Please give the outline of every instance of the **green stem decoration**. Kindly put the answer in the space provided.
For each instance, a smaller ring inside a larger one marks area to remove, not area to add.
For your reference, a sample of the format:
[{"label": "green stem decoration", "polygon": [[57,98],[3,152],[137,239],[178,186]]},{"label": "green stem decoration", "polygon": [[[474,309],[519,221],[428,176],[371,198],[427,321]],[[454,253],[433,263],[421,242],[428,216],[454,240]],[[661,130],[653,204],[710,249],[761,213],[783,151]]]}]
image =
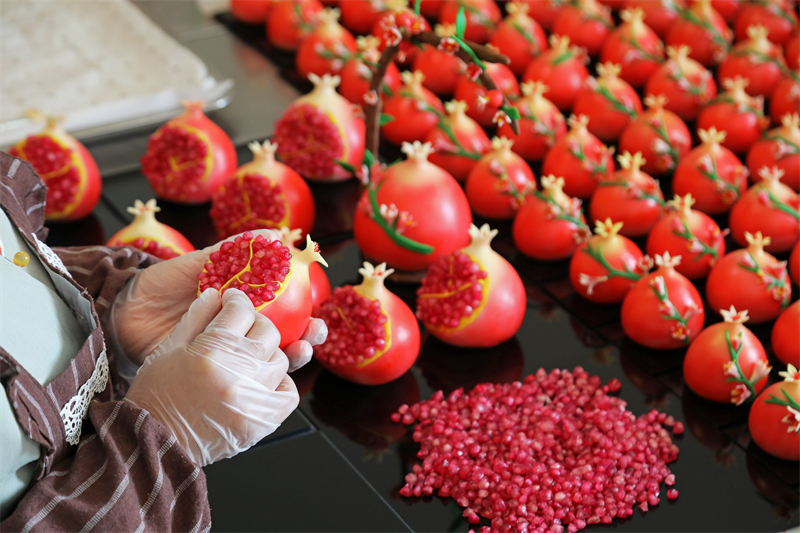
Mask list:
[{"label": "green stem decoration", "polygon": [[[673,333],[673,338],[680,339],[684,345],[689,344],[689,335],[688,320],[692,317],[687,314],[686,318],[682,317],[678,312],[676,308],[669,299],[665,281],[662,276],[656,276],[650,280],[650,286],[653,291],[661,303],[663,308],[669,309],[669,313],[660,312],[662,319],[676,321],[680,326],[678,334]],[[661,279],[661,284],[655,281]]]},{"label": "green stem decoration", "polygon": [[701,248],[698,254],[694,259],[696,261],[700,260],[701,257],[705,255],[709,255],[715,259],[719,258],[717,248],[709,246],[698,238],[696,238],[685,220],[680,220],[680,221],[684,230],[680,231],[673,229],[672,233],[692,243],[694,242],[698,243]]},{"label": "green stem decoration", "polygon": [[744,403],[752,402],[757,397],[757,392],[755,388],[755,383],[745,377],[743,372],[739,363],[739,356],[743,346],[742,335],[741,331],[738,336],[739,341],[738,346],[734,348],[727,330],[725,334],[727,344],[731,360],[737,371],[738,377],[732,376],[726,378],[725,382],[731,382],[742,383],[748,388],[750,395]]},{"label": "green stem decoration", "polygon": [[[783,279],[779,279],[774,276],[766,274],[749,251],[745,251],[750,260],[750,262],[753,266],[740,262],[738,265],[743,269],[756,275],[763,284],[766,279],[766,291],[770,291],[777,286],[780,290],[780,293],[784,294],[785,292],[787,282],[785,274]],[[781,306],[784,308],[788,306],[789,298],[786,297],[781,300]]]},{"label": "green stem decoration", "polygon": [[558,203],[549,190],[544,191],[537,190],[532,191],[533,196],[557,208],[558,214],[554,216],[554,219],[567,221],[572,223],[581,228],[585,228],[587,232],[590,232],[588,227],[581,218],[572,215],[564,210],[562,206]]},{"label": "green stem decoration", "polygon": [[680,11],[680,16],[689,22],[698,26],[706,30],[711,36],[712,41],[716,43],[724,52],[728,52],[730,45],[728,42],[711,23],[698,17],[692,12],[690,8],[687,8]]},{"label": "green stem decoration", "polygon": [[594,247],[588,242],[585,252],[603,266],[608,272],[607,277],[620,277],[637,281],[643,276],[634,272],[629,269],[627,265],[625,265],[626,270],[619,270],[610,265],[599,249],[599,247]]},{"label": "green stem decoration", "polygon": [[768,197],[773,207],[777,210],[785,213],[800,221],[800,210],[793,208],[787,204],[776,197],[774,195],[771,191],[767,190]]},{"label": "green stem decoration", "polygon": [[734,200],[738,200],[740,193],[739,189],[735,185],[724,180],[719,176],[715,160],[709,155],[708,156],[711,162],[711,172],[698,165],[698,168],[703,177],[712,181],[719,190],[732,193],[734,196]]}]

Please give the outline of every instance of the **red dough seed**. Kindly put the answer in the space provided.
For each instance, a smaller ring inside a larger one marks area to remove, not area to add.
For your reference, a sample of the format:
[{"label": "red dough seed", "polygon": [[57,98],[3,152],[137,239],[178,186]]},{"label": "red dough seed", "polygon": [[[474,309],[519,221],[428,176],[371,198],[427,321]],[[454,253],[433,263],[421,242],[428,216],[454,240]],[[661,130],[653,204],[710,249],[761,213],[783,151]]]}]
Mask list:
[{"label": "red dough seed", "polygon": [[272,186],[266,177],[256,174],[245,174],[237,179],[231,180],[213,196],[212,208],[209,213],[218,232],[222,237],[226,237],[250,230],[265,228],[276,228],[286,215],[287,206],[281,185]]},{"label": "red dough seed", "polygon": [[[24,158],[30,163],[48,187],[47,195],[46,214],[63,212],[76,198],[80,191],[80,175],[79,170],[73,163],[70,150],[63,147],[47,135],[35,135],[27,138],[24,147]],[[16,147],[9,148],[9,154],[15,157],[21,156]]]},{"label": "red dough seed", "polygon": [[430,267],[417,292],[418,296],[417,317],[424,323],[439,327],[456,328],[462,319],[470,316],[480,305],[483,298],[482,289],[482,281],[489,275],[463,251],[442,257]]},{"label": "red dough seed", "polygon": [[175,198],[193,194],[202,188],[207,169],[206,157],[209,149],[207,143],[196,134],[181,127],[167,126],[162,127],[157,133],[150,138],[146,154],[141,159],[142,171],[157,194],[165,198]]},{"label": "red dough seed", "polygon": [[146,241],[144,237],[139,237],[134,240],[123,243],[126,245],[142,250],[149,254],[162,259],[170,259],[178,256],[179,254],[169,247],[161,244],[153,240]]},{"label": "red dough seed", "polygon": [[290,108],[276,124],[273,139],[279,146],[278,155],[283,162],[304,177],[321,179],[333,175],[339,170],[335,161],[342,158],[344,147],[344,141],[338,127],[331,120],[328,114],[309,104],[302,104]]},{"label": "red dough seed", "polygon": [[431,399],[411,406],[402,406],[392,419],[408,424],[418,421],[412,438],[422,446],[417,456],[423,464],[415,464],[400,492],[403,496],[451,496],[464,508],[463,515],[473,524],[483,517],[491,521],[491,526],[481,526],[481,533],[514,531],[527,532],[574,532],[596,523],[611,523],[614,517],[629,517],[637,504],[643,512],[660,502],[660,484],[665,481],[674,482],[674,476],[666,465],[677,458],[678,449],[662,425],[670,417],[656,411],[637,417],[626,409],[626,402],[609,394],[612,384],[601,386],[601,380],[578,367],[571,372],[557,369],[548,374],[543,369],[519,382],[507,384],[480,384],[468,393],[458,389],[446,397],[440,390]]}]

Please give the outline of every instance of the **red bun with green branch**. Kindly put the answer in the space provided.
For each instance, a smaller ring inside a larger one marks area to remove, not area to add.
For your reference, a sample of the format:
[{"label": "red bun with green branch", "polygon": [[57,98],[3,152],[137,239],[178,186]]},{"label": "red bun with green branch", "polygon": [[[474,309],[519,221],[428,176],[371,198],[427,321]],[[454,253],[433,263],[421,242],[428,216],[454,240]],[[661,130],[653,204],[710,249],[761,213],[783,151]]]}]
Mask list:
[{"label": "red bun with green branch", "polygon": [[384,279],[395,272],[382,263],[376,267],[366,261],[359,272],[363,277],[362,284],[355,286],[347,285],[334,289],[333,294],[315,308],[313,316],[324,320],[329,331],[325,343],[314,347],[315,358],[326,368],[342,378],[365,385],[380,385],[398,378],[409,370],[417,358],[420,347],[420,330],[414,313],[401,299],[384,287]]},{"label": "red bun with green branch", "polygon": [[491,248],[491,241],[498,233],[485,224],[480,228],[472,224],[469,231],[471,242],[467,247],[442,257],[430,267],[417,292],[417,316],[424,324],[430,333],[446,343],[461,347],[482,348],[495,346],[513,337],[522,325],[527,305],[524,286],[514,267]]},{"label": "red bun with green branch", "polygon": [[[393,95],[385,100],[384,106],[384,112],[381,117],[381,132],[386,139],[393,144],[398,145],[408,142],[422,141],[439,124],[439,118],[444,111],[443,105],[437,96],[423,86],[424,74],[418,71],[405,71],[401,74],[403,85]],[[365,99],[366,103],[370,104],[376,96],[371,91]]]},{"label": "red bun with green branch", "polygon": [[494,83],[496,88],[492,89],[483,84],[484,78],[479,77],[480,71],[476,69],[469,69],[459,77],[454,93],[454,98],[468,103],[467,115],[485,128],[491,127],[496,121],[496,116],[500,108],[506,100],[514,100],[520,96],[520,89],[516,77],[506,65],[499,63],[487,63],[485,73]]},{"label": "red bun with green branch", "polygon": [[642,277],[630,290],[623,301],[621,312],[622,325],[626,335],[635,342],[651,349],[666,350],[678,349],[689,345],[703,329],[705,316],[702,299],[692,282],[675,270],[675,266],[681,262],[681,256],[673,257],[666,251],[664,255],[655,255],[655,263],[659,268],[655,271]]},{"label": "red bun with green branch", "polygon": [[585,49],[575,46],[570,46],[570,37],[555,35],[550,35],[549,40],[551,48],[544,52],[538,57],[529,63],[523,77],[523,82],[541,82],[550,88],[549,95],[551,101],[563,112],[570,111],[579,92],[589,74],[586,64],[588,60]]},{"label": "red bun with green branch", "polygon": [[723,309],[719,311],[725,321],[710,326],[701,332],[688,349],[683,364],[684,380],[691,390],[705,399],[719,403],[739,405],[752,402],[766,385],[771,368],[765,351],[760,341],[744,324],[749,319],[747,310],[738,311],[732,306],[727,310]]},{"label": "red bun with green branch", "polygon": [[784,310],[774,324],[771,335],[771,342],[773,350],[777,358],[785,364],[790,365],[796,365],[800,366],[800,335],[797,334],[800,330],[800,301],[796,301]]},{"label": "red bun with green branch", "polygon": [[763,26],[756,25],[748,27],[748,39],[734,45],[727,57],[720,65],[717,72],[718,81],[740,77],[747,79],[748,83],[745,89],[749,95],[754,96],[770,97],[783,75],[787,70],[782,51],[780,47],[769,41],[767,37],[768,30]]},{"label": "red bun with green branch", "polygon": [[495,31],[502,18],[502,13],[494,0],[447,0],[440,10],[438,19],[441,24],[455,24],[459,12],[463,10],[466,17],[466,24],[462,37],[466,40],[480,44],[488,43],[490,37]]},{"label": "red bun with green branch", "polygon": [[314,28],[308,36],[304,38],[297,51],[295,58],[295,63],[297,70],[303,78],[307,78],[311,73],[321,76],[325,74],[335,75],[340,74],[345,62],[357,50],[356,41],[352,34],[337,22],[340,15],[340,10],[326,8],[316,14]]},{"label": "red bun with green branch", "polygon": [[648,109],[638,115],[623,131],[619,141],[619,150],[634,153],[641,152],[644,159],[642,170],[653,175],[663,175],[673,172],[680,158],[692,148],[692,140],[690,131],[681,118],[671,111],[664,109],[667,100],[662,94],[656,96],[650,95],[645,98],[644,102]]},{"label": "red bun with green branch", "polygon": [[570,197],[564,193],[564,178],[548,175],[541,178],[542,190],[534,190],[525,198],[514,219],[512,234],[515,245],[520,252],[534,259],[549,261],[563,260],[572,256],[578,248],[582,244],[591,236],[591,231],[586,224],[579,199]]},{"label": "red bun with green branch", "polygon": [[356,166],[363,159],[365,136],[365,125],[363,120],[354,113],[350,102],[336,92],[341,77],[326,74],[320,77],[310,73],[309,78],[315,88],[309,93],[295,100],[276,123],[273,139],[278,145],[277,157],[284,163],[308,180],[332,182],[345,180],[353,176],[338,165],[336,161],[344,161]]},{"label": "red bun with green branch", "polygon": [[723,18],[727,24],[734,24],[744,0],[711,0],[711,5]]},{"label": "red bun with green branch", "polygon": [[522,0],[529,6],[528,15],[536,21],[545,31],[550,32],[554,21],[565,4],[565,0]]},{"label": "red bun with green branch", "polygon": [[311,32],[316,14],[323,10],[323,5],[317,0],[278,0],[275,4],[270,13],[266,26],[266,36],[269,43],[273,46],[285,52],[293,52],[297,50],[301,43]]},{"label": "red bun with green branch", "polygon": [[670,28],[677,19],[681,10],[685,9],[686,5],[686,0],[662,0],[658,1],[646,0],[626,0],[625,5],[625,9],[641,9],[643,13],[643,19],[647,26],[650,28],[662,39],[666,38]]},{"label": "red bun with green branch", "polygon": [[225,238],[246,231],[258,229],[278,229],[284,226],[299,228],[304,235],[311,231],[315,218],[315,205],[311,190],[301,176],[288,166],[275,160],[274,154],[278,148],[277,144],[266,141],[262,144],[256,141],[248,145],[254,156],[254,160],[241,166],[212,196],[212,206],[209,214],[220,237]]},{"label": "red bun with green branch", "polygon": [[406,271],[420,271],[431,265],[442,255],[448,254],[465,246],[469,239],[468,230],[473,219],[466,196],[456,180],[447,172],[427,161],[432,149],[430,143],[403,143],[402,150],[408,158],[383,170],[376,164],[370,153],[365,159],[363,170],[369,180],[358,204],[353,227],[355,239],[366,257]]},{"label": "red bun with green branch", "polygon": [[604,304],[621,302],[632,287],[641,277],[649,272],[653,265],[652,259],[644,255],[635,243],[620,234],[620,229],[624,226],[622,222],[613,223],[610,218],[603,221],[597,220],[595,227],[595,234],[582,244],[572,257],[569,270],[569,275],[572,285],[579,294],[590,301]]},{"label": "red bun with green branch", "polygon": [[388,2],[384,0],[349,0],[337,3],[341,13],[341,18],[342,24],[352,32],[359,35],[369,34],[382,15],[388,8]]},{"label": "red bun with green branch", "polygon": [[589,117],[585,115],[573,116],[568,119],[569,131],[554,144],[545,157],[542,167],[542,173],[565,177],[564,192],[569,195],[581,198],[590,198],[596,189],[598,182],[605,180],[614,173],[613,149],[606,146],[594,135],[588,131]]},{"label": "red bun with green branch", "polygon": [[585,48],[591,57],[598,57],[609,34],[615,28],[610,9],[595,0],[578,0],[565,5],[553,22],[552,33],[558,35],[567,37],[578,46]]},{"label": "red bun with green branch", "polygon": [[622,168],[616,172],[611,179],[599,182],[599,186],[591,198],[590,211],[590,218],[595,221],[610,220],[623,223],[620,234],[630,237],[640,237],[648,235],[661,217],[666,206],[658,181],[639,169],[645,162],[639,151],[632,155],[628,151],[616,156]]},{"label": "red bun with green branch", "polygon": [[487,219],[504,220],[511,220],[527,194],[536,188],[534,174],[523,158],[511,151],[514,142],[504,137],[495,137],[492,141],[492,150],[483,156],[472,169],[467,179],[465,189],[468,200],[474,213]]},{"label": "red bun with green branch", "polygon": [[673,175],[673,192],[681,196],[691,193],[696,201],[697,209],[711,215],[726,213],[746,190],[748,171],[733,152],[721,145],[727,135],[725,131],[719,131],[713,126],[707,130],[702,129],[698,131],[702,144],[689,152],[681,159]]},{"label": "red bun with green branch", "polygon": [[498,129],[498,135],[514,140],[513,151],[528,161],[541,161],[557,140],[566,134],[567,130],[566,121],[556,105],[542,95],[550,90],[543,82],[522,82],[521,89],[523,96],[513,101],[512,105],[519,111],[520,134],[516,134],[509,124],[505,124]]},{"label": "red bun with green branch", "polygon": [[710,0],[696,0],[686,9],[680,11],[679,16],[670,29],[665,40],[667,45],[676,47],[685,45],[691,47],[690,57],[706,67],[710,67],[718,65],[723,61],[728,53],[733,37],[733,33],[720,14],[715,11]]},{"label": "red bun with green branch", "polygon": [[768,39],[776,44],[786,46],[793,32],[798,29],[798,17],[795,6],[789,0],[771,0],[767,1],[748,2],[739,12],[734,26],[736,41],[742,41],[748,37],[748,28],[753,25],[761,25],[768,29]]},{"label": "red bun with green branch", "polygon": [[614,142],[618,140],[624,130],[642,111],[642,104],[636,91],[626,82],[618,77],[620,70],[619,65],[609,63],[597,65],[598,77],[588,77],[585,82],[575,101],[572,112],[577,115],[584,115],[589,117],[588,130],[602,141],[607,142]]},{"label": "red bun with green branch", "polygon": [[771,239],[758,232],[756,234],[744,233],[748,243],[747,248],[734,251],[721,258],[710,272],[706,284],[706,296],[713,309],[724,309],[732,306],[742,309],[748,309],[752,322],[758,324],[774,320],[791,302],[791,285],[787,272],[787,261],[779,261],[773,256],[765,251],[764,247],[769,245]]},{"label": "red bun with green branch", "polygon": [[[338,90],[346,99],[352,103],[363,106],[365,102],[365,98],[370,90],[370,83],[381,54],[378,49],[379,41],[375,36],[369,36],[359,36],[356,40],[357,52],[349,57],[342,68],[340,75],[341,81]],[[401,87],[400,71],[395,64],[389,64],[384,76],[380,91],[380,95],[385,97],[391,95]]]},{"label": "red bun with green branch", "polygon": [[276,3],[271,0],[230,0],[230,10],[232,15],[239,21],[251,24],[264,24],[267,20],[272,7]]},{"label": "red bun with green branch", "polygon": [[442,168],[448,172],[459,182],[464,182],[471,171],[484,154],[490,150],[493,145],[482,127],[464,113],[469,105],[456,99],[445,104],[447,115],[441,116],[437,127],[430,131],[424,141],[431,143],[434,151],[429,157],[430,162]]},{"label": "red bun with green branch", "polygon": [[800,372],[792,365],[788,365],[787,370],[778,373],[785,380],[772,385],[757,397],[750,410],[748,422],[749,430],[753,441],[765,451],[781,459],[792,461],[800,461]]},{"label": "red bun with green branch", "polygon": [[728,230],[722,232],[716,222],[703,212],[691,209],[695,201],[690,193],[682,197],[676,194],[674,199],[667,202],[668,212],[658,221],[649,234],[646,249],[649,255],[669,253],[674,256],[681,255],[683,259],[675,268],[681,274],[692,280],[701,279],[707,276],[719,259],[725,255],[725,240]]},{"label": "red bun with green branch", "polygon": [[183,114],[170,120],[149,137],[146,154],[141,157],[141,170],[158,197],[178,203],[195,204],[208,202],[212,195],[235,170],[238,164],[236,150],[229,136],[203,113],[203,102],[188,101],[183,103],[185,110]]},{"label": "red bun with green branch", "polygon": [[[314,309],[324,300],[331,295],[332,290],[330,282],[325,272],[320,263],[316,262],[311,262],[308,267],[311,290],[311,298]],[[302,240],[303,231],[299,229],[290,229],[284,226],[279,229],[281,241],[290,251],[293,255],[301,252],[294,244]]]},{"label": "red bun with green branch", "polygon": [[788,114],[796,113],[800,104],[800,66],[796,66],[794,70],[788,73],[777,85],[770,99],[770,114],[774,123],[781,123],[783,118]]},{"label": "red bun with green branch", "polygon": [[166,225],[159,222],[155,219],[155,213],[160,211],[155,199],[150,199],[146,204],[137,199],[132,207],[128,207],[127,211],[135,217],[133,222],[112,236],[106,246],[130,246],[144,251],[156,257],[163,259],[170,259],[195,250],[194,246],[178,231]]},{"label": "red bun with green branch", "polygon": [[30,136],[9,148],[9,154],[29,162],[47,187],[45,215],[47,221],[71,221],[83,218],[90,214],[100,200],[102,188],[102,181],[96,162],[84,146],[61,127],[62,116],[49,116],[36,112],[30,112],[30,119],[46,119],[46,128],[40,133]]},{"label": "red bun with green branch", "polygon": [[782,126],[768,131],[749,150],[746,161],[754,182],[760,181],[758,170],[764,167],[776,167],[784,172],[781,182],[788,186],[796,192],[800,192],[800,115],[796,112],[782,115]]},{"label": "red bun with green branch", "polygon": [[517,76],[523,75],[529,63],[548,48],[547,36],[538,23],[528,15],[530,5],[519,1],[506,3],[506,10],[509,14],[498,26],[496,31],[492,35],[489,43],[510,59],[509,69]]},{"label": "red bun with green branch", "polygon": [[649,77],[665,59],[664,46],[657,34],[644,23],[644,12],[641,8],[624,9],[620,14],[623,23],[614,30],[605,41],[601,55],[601,63],[612,63],[620,65],[620,78],[636,88],[643,87]]},{"label": "red bun with green branch", "polygon": [[218,250],[211,253],[207,262],[198,277],[199,282],[198,295],[208,288],[213,288],[223,293],[229,289],[239,289],[248,296],[257,311],[272,321],[281,334],[280,349],[284,348],[300,339],[307,326],[312,313],[312,304],[309,265],[315,261],[327,266],[319,252],[319,248],[307,234],[306,249],[294,253],[278,239],[270,240],[260,234],[255,235],[251,232],[246,232],[232,240],[223,242]]},{"label": "red bun with green branch", "polygon": [[800,239],[800,196],[780,181],[784,171],[776,167],[771,168],[763,167],[758,173],[761,180],[747,191],[732,208],[729,219],[729,224],[734,240],[742,246],[747,246],[746,233],[754,234],[759,231],[764,235],[770,235],[771,243],[764,249],[771,253],[788,253]]},{"label": "red bun with green branch", "polygon": [[645,86],[645,95],[650,96],[663,95],[666,99],[665,109],[674,113],[684,120],[694,120],[702,108],[717,95],[717,86],[711,73],[702,65],[688,56],[690,50],[689,46],[671,47],[667,48],[668,60],[652,73]]},{"label": "red bun with green branch", "polygon": [[[466,69],[464,62],[455,55],[453,49],[446,46],[434,46],[430,44],[423,44],[424,49],[416,53],[412,70],[421,72],[425,75],[422,84],[427,89],[439,96],[453,94],[461,75]],[[435,28],[436,35],[442,38],[451,37],[455,32],[455,26],[451,24],[444,25],[438,24]]]},{"label": "red bun with green branch", "polygon": [[751,97],[744,91],[749,82],[744,78],[738,77],[734,79],[723,79],[722,83],[726,91],[718,96],[702,109],[697,119],[697,128],[707,130],[713,127],[720,131],[726,131],[727,135],[720,144],[738,154],[745,154],[755,142],[760,139],[764,130],[769,124],[769,119],[764,116],[763,111],[764,102],[763,97]]}]

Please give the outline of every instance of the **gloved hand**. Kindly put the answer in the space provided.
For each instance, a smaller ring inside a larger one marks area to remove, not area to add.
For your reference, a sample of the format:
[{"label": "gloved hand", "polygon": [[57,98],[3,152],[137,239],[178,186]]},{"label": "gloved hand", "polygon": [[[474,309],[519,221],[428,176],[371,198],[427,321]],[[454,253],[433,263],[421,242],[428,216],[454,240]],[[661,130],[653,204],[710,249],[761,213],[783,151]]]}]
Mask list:
[{"label": "gloved hand", "polygon": [[125,399],[146,410],[170,430],[189,455],[201,466],[232,456],[247,449],[275,430],[298,405],[299,397],[295,384],[287,374],[290,362],[279,348],[280,334],[270,320],[256,312],[247,296],[239,290],[229,290],[221,297],[215,289],[209,289],[193,302],[172,333],[144,362],[132,382]]},{"label": "gloved hand", "polygon": [[[116,339],[117,349],[122,351],[134,365],[139,365],[170,333],[197,297],[198,283],[197,275],[201,272],[211,253],[219,249],[222,241],[212,246],[158,263],[140,271],[119,294],[112,307],[110,319],[112,339]],[[322,320],[312,319],[300,340],[285,349],[290,362],[290,372],[300,368],[310,360],[313,354],[312,346],[323,343],[327,335],[327,328]],[[280,233],[270,230],[254,230],[253,235],[261,234],[268,239],[280,239]]]}]

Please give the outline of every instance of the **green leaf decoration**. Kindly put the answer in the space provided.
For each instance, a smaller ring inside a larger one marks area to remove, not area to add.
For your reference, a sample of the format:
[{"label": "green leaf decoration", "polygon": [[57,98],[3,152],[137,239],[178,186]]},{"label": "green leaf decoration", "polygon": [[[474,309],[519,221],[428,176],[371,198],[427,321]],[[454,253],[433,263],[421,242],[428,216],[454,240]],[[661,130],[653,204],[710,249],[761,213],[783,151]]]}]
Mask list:
[{"label": "green leaf decoration", "polygon": [[514,107],[509,105],[505,105],[501,107],[505,113],[506,113],[511,120],[519,120],[520,118],[520,114],[517,108]]},{"label": "green leaf decoration", "polygon": [[335,160],[336,163],[342,168],[348,172],[353,173],[355,173],[355,169],[356,170],[354,166],[344,161],[339,160]]},{"label": "green leaf decoration", "polygon": [[417,0],[415,1],[414,10],[415,16],[419,17],[420,16],[421,2],[423,0]]},{"label": "green leaf decoration", "polygon": [[373,155],[370,150],[365,150],[364,157],[362,163],[367,165],[367,169],[371,169],[375,162],[375,159]]},{"label": "green leaf decoration", "polygon": [[381,113],[380,118],[380,126],[382,126],[393,121],[395,118],[391,115],[385,113]]},{"label": "green leaf decoration", "polygon": [[466,27],[466,19],[464,7],[462,6],[459,10],[456,19],[456,34],[459,38],[463,39],[464,32]]}]

